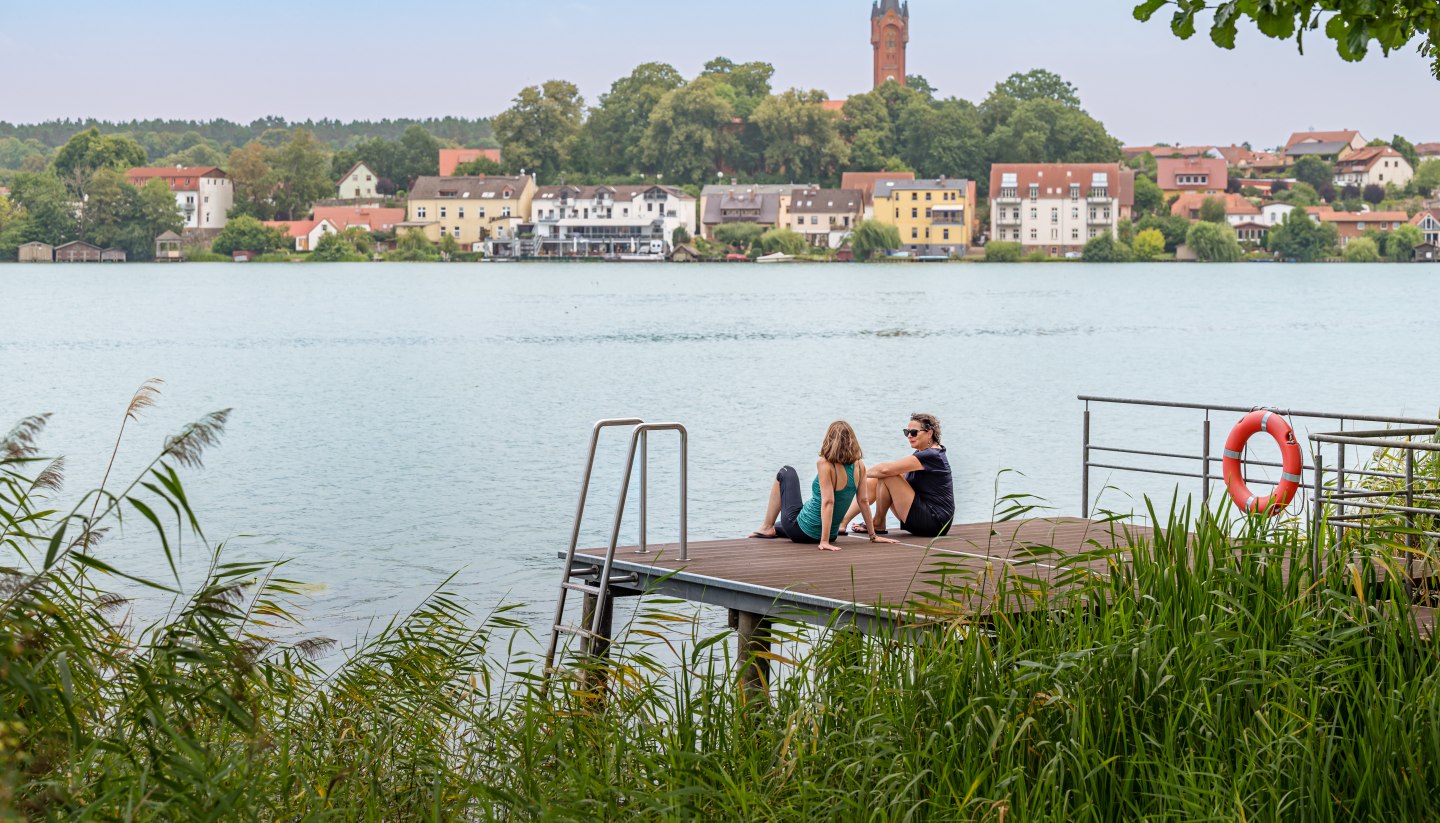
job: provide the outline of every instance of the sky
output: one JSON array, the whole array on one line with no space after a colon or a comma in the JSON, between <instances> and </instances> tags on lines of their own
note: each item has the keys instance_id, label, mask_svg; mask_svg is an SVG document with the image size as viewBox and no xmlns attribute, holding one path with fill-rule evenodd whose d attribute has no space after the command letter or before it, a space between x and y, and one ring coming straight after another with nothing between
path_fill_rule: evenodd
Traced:
<instances>
[{"instance_id":1,"label":"sky","mask_svg":"<svg viewBox=\"0 0 1440 823\"><path fill-rule=\"evenodd\" d=\"M870 0L682 0L676 4L637 0L553 0L525 3L497 0L432 0L414 5L376 0L253 0L225 3L166 0L0 0L0 121L27 123L58 118L159 118L248 120L272 114L293 120L495 115L524 87L552 79L570 79L592 103L617 79L644 61L668 62L690 77L712 56L773 63L775 88L820 88L837 98L868 90L871 76ZM1337 57L1330 42L1317 36L1302 57L1294 46L1243 29L1235 51L1220 50L1201 34L1187 43L1174 38L1163 19L1141 24L1131 16L1134 0L911 0L910 73L924 75L941 94L979 101L1009 73L1045 67L1078 86L1085 108L1126 144L1170 143L1275 146L1297 129L1359 129L1368 139L1401 134L1416 142L1440 141L1440 85L1414 50L1349 65ZM60 30L65 38L31 35Z\"/></svg>"}]
</instances>

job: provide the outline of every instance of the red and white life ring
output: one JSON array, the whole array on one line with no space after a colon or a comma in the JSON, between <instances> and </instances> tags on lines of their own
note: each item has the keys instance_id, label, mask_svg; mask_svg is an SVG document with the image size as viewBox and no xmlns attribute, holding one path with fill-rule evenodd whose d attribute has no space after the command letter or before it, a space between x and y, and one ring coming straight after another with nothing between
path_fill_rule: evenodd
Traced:
<instances>
[{"instance_id":1,"label":"red and white life ring","mask_svg":"<svg viewBox=\"0 0 1440 823\"><path fill-rule=\"evenodd\" d=\"M1248 513L1263 513L1272 517L1278 515L1294 498L1303 480L1303 456L1291 426L1281 415L1265 410L1257 410L1248 414L1231 432L1226 442L1223 460L1223 475L1229 494L1238 507ZM1272 495L1261 498L1255 495L1245 483L1243 467L1243 451L1251 437L1263 431L1273 437L1281 449L1282 465L1281 481Z\"/></svg>"}]
</instances>

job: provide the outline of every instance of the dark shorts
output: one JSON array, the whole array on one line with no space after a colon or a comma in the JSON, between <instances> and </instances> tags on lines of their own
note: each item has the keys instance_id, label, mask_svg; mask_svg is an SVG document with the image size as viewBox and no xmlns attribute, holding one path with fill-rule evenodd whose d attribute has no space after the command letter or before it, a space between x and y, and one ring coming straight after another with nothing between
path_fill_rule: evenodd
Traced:
<instances>
[{"instance_id":1,"label":"dark shorts","mask_svg":"<svg viewBox=\"0 0 1440 823\"><path fill-rule=\"evenodd\" d=\"M793 467L786 465L778 472L776 478L780 488L781 502L780 514L775 524L776 534L797 543L814 545L820 542L817 538L811 537L803 531L798 523L798 517L804 505L800 482L796 471Z\"/></svg>"},{"instance_id":2,"label":"dark shorts","mask_svg":"<svg viewBox=\"0 0 1440 823\"><path fill-rule=\"evenodd\" d=\"M908 518L900 524L902 529L917 537L935 537L947 534L954 516L954 512L945 512L937 511L923 499L917 497L912 504Z\"/></svg>"}]
</instances>

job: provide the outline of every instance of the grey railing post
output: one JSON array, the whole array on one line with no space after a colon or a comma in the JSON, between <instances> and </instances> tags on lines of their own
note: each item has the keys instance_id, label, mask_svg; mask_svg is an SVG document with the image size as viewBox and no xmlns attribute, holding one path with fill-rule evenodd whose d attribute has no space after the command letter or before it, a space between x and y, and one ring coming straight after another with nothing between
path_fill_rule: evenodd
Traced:
<instances>
[{"instance_id":1,"label":"grey railing post","mask_svg":"<svg viewBox=\"0 0 1440 823\"><path fill-rule=\"evenodd\" d=\"M1413 580L1414 550L1416 543L1416 535L1412 533L1416 526L1416 516L1414 512L1415 500L1414 486L1415 482L1414 450L1407 449L1405 463L1406 505L1410 510L1406 515L1407 521L1407 526L1412 532L1406 535L1406 547L1412 550L1407 553L1407 577Z\"/></svg>"},{"instance_id":2,"label":"grey railing post","mask_svg":"<svg viewBox=\"0 0 1440 823\"><path fill-rule=\"evenodd\" d=\"M1210 413L1207 409L1203 426L1202 473L1203 498L1202 507L1208 505L1210 492L1211 425Z\"/></svg>"},{"instance_id":3,"label":"grey railing post","mask_svg":"<svg viewBox=\"0 0 1440 823\"><path fill-rule=\"evenodd\" d=\"M648 487L647 477L648 461L648 431L642 430L640 435L639 454L640 465L639 478L640 487L639 498L639 544L638 553L647 553L647 509Z\"/></svg>"},{"instance_id":4,"label":"grey railing post","mask_svg":"<svg viewBox=\"0 0 1440 823\"><path fill-rule=\"evenodd\" d=\"M1323 447L1312 439L1315 448L1313 453L1314 473L1314 487L1312 503L1313 508L1312 523L1312 573L1317 584L1320 578L1319 552L1323 515Z\"/></svg>"},{"instance_id":5,"label":"grey railing post","mask_svg":"<svg viewBox=\"0 0 1440 823\"><path fill-rule=\"evenodd\" d=\"M1091 424L1091 416L1090 403L1086 401L1083 416L1082 478L1082 506L1081 517L1087 519L1090 515L1090 506L1089 499Z\"/></svg>"}]
</instances>

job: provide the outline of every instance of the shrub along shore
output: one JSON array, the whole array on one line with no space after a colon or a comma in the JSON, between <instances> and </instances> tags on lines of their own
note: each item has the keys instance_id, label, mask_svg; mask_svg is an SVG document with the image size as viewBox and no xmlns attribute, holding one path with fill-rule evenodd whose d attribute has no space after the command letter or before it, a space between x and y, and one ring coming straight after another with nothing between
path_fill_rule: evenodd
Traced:
<instances>
[{"instance_id":1,"label":"shrub along shore","mask_svg":"<svg viewBox=\"0 0 1440 823\"><path fill-rule=\"evenodd\" d=\"M483 612L455 597L443 581L423 605L350 648L305 635L292 605L298 590L279 565L230 560L202 532L180 480L222 436L227 414L218 411L183 429L137 478L110 478L68 510L55 511L64 464L38 457L46 417L28 418L0 441L0 507L6 559L0 572L0 819L350 820L603 819L1275 820L1434 819L1440 815L1440 660L1415 622L1405 589L1329 563L1317 575L1308 538L1293 524L1226 521L1209 512L1181 510L1124 564L1104 551L1064 560L1039 552L1035 561L1065 566L1060 589L1021 573L1009 583L1048 606L1029 616L974 617L966 608L978 581L950 579L950 605L931 610L929 628L881 638L783 623L780 673L765 697L741 690L723 637L702 637L683 604L647 598L599 676L557 678L543 697L534 659L507 651L507 637L525 630L503 607ZM145 527L164 556L198 539L215 558L207 579L194 586L174 576L144 583L175 602L163 619L141 626L107 585L126 572L107 556L104 537L124 513L133 539ZM1323 560L1362 547L1321 542ZM127 420L155 398L152 387L132 400Z\"/></svg>"}]
</instances>

